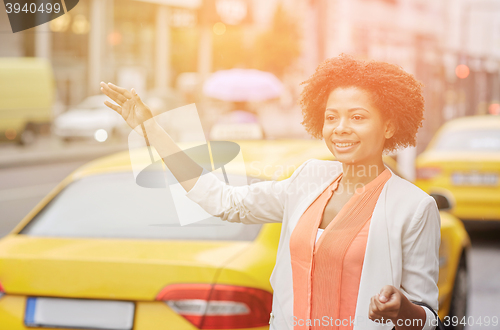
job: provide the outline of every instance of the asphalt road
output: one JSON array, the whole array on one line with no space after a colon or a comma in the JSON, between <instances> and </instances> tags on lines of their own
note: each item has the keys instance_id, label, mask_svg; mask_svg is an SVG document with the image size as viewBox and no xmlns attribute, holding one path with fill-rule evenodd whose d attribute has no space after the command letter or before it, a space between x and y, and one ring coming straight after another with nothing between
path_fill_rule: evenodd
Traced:
<instances>
[{"instance_id":1,"label":"asphalt road","mask_svg":"<svg viewBox=\"0 0 500 330\"><path fill-rule=\"evenodd\" d=\"M85 163L84 161L69 162L6 168L0 169L0 237L6 235L53 187L67 175L79 166ZM500 320L500 229L491 229L489 230L476 230L470 232L473 247L470 256L471 293L469 303L469 314L476 320L480 317L490 316L490 319L495 316ZM466 329L473 330L487 330L500 329L500 322L498 326L475 325Z\"/></svg>"},{"instance_id":2,"label":"asphalt road","mask_svg":"<svg viewBox=\"0 0 500 330\"><path fill-rule=\"evenodd\" d=\"M500 329L500 229L492 229L486 230L479 230L469 231L472 243L472 247L470 257L469 273L471 280L471 285L468 315L472 315L477 324L480 315L484 321L484 316L497 317L498 323L497 327L476 324L466 328L468 330L496 330Z\"/></svg>"},{"instance_id":3,"label":"asphalt road","mask_svg":"<svg viewBox=\"0 0 500 330\"><path fill-rule=\"evenodd\" d=\"M61 180L86 161L80 161L76 162L69 162L31 166L5 168L0 170L0 238L9 233L47 193L51 191Z\"/></svg>"}]
</instances>

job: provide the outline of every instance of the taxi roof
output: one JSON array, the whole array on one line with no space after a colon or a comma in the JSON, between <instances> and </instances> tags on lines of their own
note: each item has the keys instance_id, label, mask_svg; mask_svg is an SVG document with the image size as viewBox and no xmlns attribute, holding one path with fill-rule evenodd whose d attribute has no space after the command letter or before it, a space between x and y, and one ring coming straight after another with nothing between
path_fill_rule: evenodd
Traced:
<instances>
[{"instance_id":1,"label":"taxi roof","mask_svg":"<svg viewBox=\"0 0 500 330\"><path fill-rule=\"evenodd\" d=\"M243 165L235 161L225 167L226 172L235 175L243 175L264 180L280 180L288 178L302 164L309 159L330 160L335 160L335 158L322 140L308 139L278 139L274 140L234 140L241 148L244 163ZM149 154L145 148L141 148L123 151L93 160L74 171L70 176L70 182L85 176L97 174L116 172L133 171L132 158L135 165L143 168L151 163ZM390 155L384 155L383 160L393 171L400 176L397 163ZM184 142L178 144L183 150L200 145L200 143L192 142ZM151 147L155 160L161 159L155 149Z\"/></svg>"},{"instance_id":2,"label":"taxi roof","mask_svg":"<svg viewBox=\"0 0 500 330\"><path fill-rule=\"evenodd\" d=\"M247 140L235 141L241 148L246 173L243 173L235 167L228 166L226 169L228 173L246 175L262 179L271 179L278 180L283 179L291 175L295 169L307 160L312 158L326 160L331 160L335 159L322 140L304 139L281 139L277 140ZM95 174L110 172L132 171L133 168L131 158L135 164L141 166L147 165L151 163L146 147L142 148L123 151L94 160L77 169L72 175L73 179ZM178 143L183 150L200 145L200 143L192 142ZM154 147L152 150L155 161L160 158ZM239 169L243 168L239 165Z\"/></svg>"},{"instance_id":3,"label":"taxi roof","mask_svg":"<svg viewBox=\"0 0 500 330\"><path fill-rule=\"evenodd\" d=\"M467 116L454 119L447 122L443 125L443 128L453 130L472 129L481 128L479 129L490 128L500 128L500 115L477 115L475 116Z\"/></svg>"}]
</instances>

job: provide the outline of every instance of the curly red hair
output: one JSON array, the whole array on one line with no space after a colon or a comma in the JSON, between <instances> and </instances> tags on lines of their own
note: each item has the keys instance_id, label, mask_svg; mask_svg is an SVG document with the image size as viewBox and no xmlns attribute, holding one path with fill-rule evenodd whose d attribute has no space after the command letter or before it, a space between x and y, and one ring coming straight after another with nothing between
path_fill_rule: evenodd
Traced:
<instances>
[{"instance_id":1,"label":"curly red hair","mask_svg":"<svg viewBox=\"0 0 500 330\"><path fill-rule=\"evenodd\" d=\"M322 131L326 104L329 94L335 89L341 87L357 87L368 92L375 107L380 110L383 118L392 120L396 129L394 135L385 141L384 151L389 152L402 148L416 145L416 135L418 130L422 125L424 109L424 99L422 93L423 84L415 79L413 75L406 72L400 66L375 60L365 61L355 59L351 56L342 53L340 56L328 59L319 65L313 75L300 85L306 85L301 93L299 102L302 109L303 119L302 123L310 134L316 138L322 138Z\"/></svg>"}]
</instances>

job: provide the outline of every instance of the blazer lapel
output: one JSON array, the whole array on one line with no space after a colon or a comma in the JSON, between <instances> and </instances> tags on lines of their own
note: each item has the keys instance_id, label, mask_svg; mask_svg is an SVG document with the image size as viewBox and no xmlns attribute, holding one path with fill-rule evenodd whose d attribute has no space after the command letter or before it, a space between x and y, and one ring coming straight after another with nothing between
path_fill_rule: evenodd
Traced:
<instances>
[{"instance_id":1,"label":"blazer lapel","mask_svg":"<svg viewBox=\"0 0 500 330\"><path fill-rule=\"evenodd\" d=\"M388 330L392 329L392 325L386 325L378 324L372 321L368 318L370 298L380 292L383 286L389 284L394 285L391 264L386 214L385 210L387 187L390 181L394 178L395 174L391 172L392 176L385 185L380 195L372 215L367 242L361 276L356 307L356 311L357 323L354 324L353 330ZM323 182L318 184L318 188L304 194L305 198L299 202L291 216L287 217L287 221L282 224L287 228L284 234L283 249L289 249L288 243L291 233L301 216L309 206L337 177L334 175L325 182L320 178L315 178L315 182ZM293 318L293 314L287 315L293 311L293 298L287 299L289 289L293 284L288 280L291 280L291 276L284 278L279 281L275 279L276 275L274 271L270 278L274 288L281 292L276 298L280 307L280 311L286 312L285 317ZM279 262L284 263L291 263L289 253L287 253L288 258ZM342 171L342 166L334 165L341 168L336 172L340 175ZM287 264L285 268L291 272L291 265Z\"/></svg>"},{"instance_id":2,"label":"blazer lapel","mask_svg":"<svg viewBox=\"0 0 500 330\"><path fill-rule=\"evenodd\" d=\"M394 178L394 173L391 172L392 176L385 185L380 195L372 215L368 236L357 299L356 312L357 323L355 323L353 330L391 329L393 325L384 325L374 322L369 319L369 306L371 297L379 293L383 286L388 285L394 285L393 282L391 259L389 244L389 238L387 228L386 209L386 194L389 181Z\"/></svg>"},{"instance_id":3,"label":"blazer lapel","mask_svg":"<svg viewBox=\"0 0 500 330\"><path fill-rule=\"evenodd\" d=\"M318 197L339 175L343 173L341 165L340 169L337 173L339 174L333 176L327 180L319 184L317 188L308 193L306 198L303 199L290 217L288 223L287 228L290 234L291 234L297 223L300 218L307 209Z\"/></svg>"},{"instance_id":4,"label":"blazer lapel","mask_svg":"<svg viewBox=\"0 0 500 330\"><path fill-rule=\"evenodd\" d=\"M313 178L310 182L300 183L305 185L307 189L309 183L317 183L317 188L310 191L305 190L303 194L297 196L305 196L300 200L294 201L290 204L299 203L290 216L284 218L278 251L277 264L271 275L270 280L272 286L275 292L280 292L273 297L279 307L279 312L283 313L283 317L279 319L284 321L283 330L285 323L288 327L293 319L293 290L290 290L293 286L292 276L291 259L289 251L289 242L291 234L301 216L312 203L342 172L342 166L331 162L332 166L336 166L337 172L332 177L325 181L324 178L318 177ZM277 323L275 328L274 324L272 329L280 329Z\"/></svg>"}]
</instances>

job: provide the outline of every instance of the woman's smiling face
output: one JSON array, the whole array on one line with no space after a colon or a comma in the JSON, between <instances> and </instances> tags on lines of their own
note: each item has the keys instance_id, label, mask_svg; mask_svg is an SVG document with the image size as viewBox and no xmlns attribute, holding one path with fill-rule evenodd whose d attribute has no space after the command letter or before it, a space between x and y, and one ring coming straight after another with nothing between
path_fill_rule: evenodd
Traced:
<instances>
[{"instance_id":1,"label":"woman's smiling face","mask_svg":"<svg viewBox=\"0 0 500 330\"><path fill-rule=\"evenodd\" d=\"M394 133L394 128L389 121L384 121L380 111L372 104L369 93L362 89L355 87L348 87L344 88L337 88L331 92L328 98L324 115L323 137L329 149L338 161L347 164L358 164L363 165L378 164L381 160L385 140L391 137Z\"/></svg>"}]
</instances>

